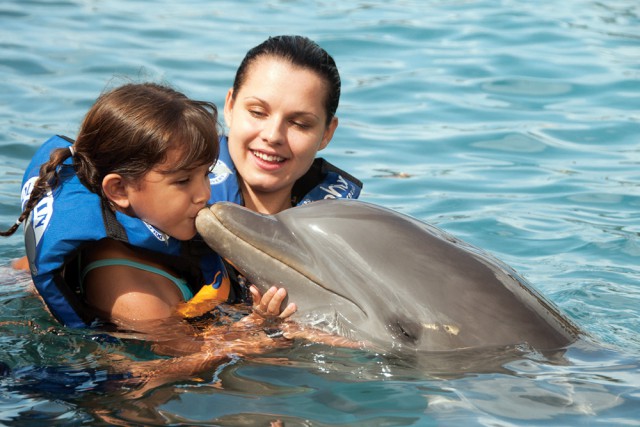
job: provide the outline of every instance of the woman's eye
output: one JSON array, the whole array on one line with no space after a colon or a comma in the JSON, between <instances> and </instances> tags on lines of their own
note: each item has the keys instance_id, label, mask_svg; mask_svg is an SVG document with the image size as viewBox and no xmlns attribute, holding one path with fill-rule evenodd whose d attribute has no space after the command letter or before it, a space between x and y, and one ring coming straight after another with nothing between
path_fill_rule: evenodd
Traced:
<instances>
[{"instance_id":1,"label":"woman's eye","mask_svg":"<svg viewBox=\"0 0 640 427\"><path fill-rule=\"evenodd\" d=\"M263 111L257 110L249 110L249 113L254 117L260 118L266 116L266 115Z\"/></svg>"},{"instance_id":2,"label":"woman's eye","mask_svg":"<svg viewBox=\"0 0 640 427\"><path fill-rule=\"evenodd\" d=\"M292 124L297 127L303 129L307 129L311 126L305 122L296 121L292 121Z\"/></svg>"}]
</instances>

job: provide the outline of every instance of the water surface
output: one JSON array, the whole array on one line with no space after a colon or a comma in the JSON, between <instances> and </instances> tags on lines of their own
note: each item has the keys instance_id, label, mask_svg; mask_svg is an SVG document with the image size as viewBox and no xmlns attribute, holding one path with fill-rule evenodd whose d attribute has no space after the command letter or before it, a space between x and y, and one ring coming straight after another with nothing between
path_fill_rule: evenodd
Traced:
<instances>
[{"instance_id":1,"label":"water surface","mask_svg":"<svg viewBox=\"0 0 640 427\"><path fill-rule=\"evenodd\" d=\"M426 367L362 352L301 345L266 358L234 360L213 371L134 395L135 387L105 379L100 370L100 355L111 352L142 357L146 351L120 342L104 342L55 324L29 290L29 279L8 269L9 262L25 253L20 235L5 239L0 246L0 353L5 364L23 374L0 380L0 422L9 425L265 425L278 418L288 425L637 425L640 414L640 294L639 275L640 148L640 7L636 1L414 1L189 1L5 0L0 8L0 223L8 228L19 214L20 181L25 167L38 146L54 132L74 137L84 114L102 90L125 81L166 81L191 96L221 104L244 52L270 35L299 32L316 40L334 55L344 78L338 129L324 156L365 182L364 200L384 205L437 225L507 262L587 332L595 346L576 345L566 352L565 363L555 364L533 354L505 363L500 372L451 372L451 358L435 359ZM55 376L38 373L33 366L69 366Z\"/></svg>"}]
</instances>

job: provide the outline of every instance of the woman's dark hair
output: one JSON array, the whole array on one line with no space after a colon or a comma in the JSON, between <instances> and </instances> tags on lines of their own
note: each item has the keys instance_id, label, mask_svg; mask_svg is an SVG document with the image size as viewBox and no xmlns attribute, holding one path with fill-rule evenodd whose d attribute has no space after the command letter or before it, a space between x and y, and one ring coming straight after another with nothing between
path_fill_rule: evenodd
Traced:
<instances>
[{"instance_id":1,"label":"woman's dark hair","mask_svg":"<svg viewBox=\"0 0 640 427\"><path fill-rule=\"evenodd\" d=\"M157 165L163 162L171 150L178 150L181 154L180 161L164 173L214 164L218 155L218 127L216 106L208 102L192 100L183 94L171 88L153 83L125 84L101 95L85 116L76 141L73 146L73 166L80 181L90 190L105 199L102 189L103 178L110 173L120 174L126 181L134 184ZM72 154L68 148L61 148L52 151L49 161L41 166L38 179L16 224L0 235L7 236L15 233L19 223L25 220L41 198L50 190L58 185L61 166Z\"/></svg>"},{"instance_id":2,"label":"woman's dark hair","mask_svg":"<svg viewBox=\"0 0 640 427\"><path fill-rule=\"evenodd\" d=\"M334 59L322 48L316 43L307 37L296 35L282 35L269 38L259 45L249 50L237 70L233 86L233 96L237 95L247 78L247 74L250 67L256 60L263 56L270 56L283 59L298 67L313 71L327 83L327 95L325 101L325 107L328 125L338 109L341 87L340 76Z\"/></svg>"}]
</instances>

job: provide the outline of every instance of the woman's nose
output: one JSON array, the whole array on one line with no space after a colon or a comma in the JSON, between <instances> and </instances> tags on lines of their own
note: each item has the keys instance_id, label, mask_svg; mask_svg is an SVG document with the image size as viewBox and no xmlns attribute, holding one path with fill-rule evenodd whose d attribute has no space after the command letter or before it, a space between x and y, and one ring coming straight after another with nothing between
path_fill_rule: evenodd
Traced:
<instances>
[{"instance_id":1,"label":"woman's nose","mask_svg":"<svg viewBox=\"0 0 640 427\"><path fill-rule=\"evenodd\" d=\"M261 138L265 141L270 144L279 144L283 142L285 133L283 120L276 117L270 117L265 123L261 133Z\"/></svg>"}]
</instances>

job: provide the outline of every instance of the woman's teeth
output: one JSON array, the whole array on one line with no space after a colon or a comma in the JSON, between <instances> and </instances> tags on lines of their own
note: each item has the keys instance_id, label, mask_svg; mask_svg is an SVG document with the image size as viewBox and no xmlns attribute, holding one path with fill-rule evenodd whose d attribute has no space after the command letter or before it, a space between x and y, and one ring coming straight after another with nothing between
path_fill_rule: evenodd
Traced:
<instances>
[{"instance_id":1,"label":"woman's teeth","mask_svg":"<svg viewBox=\"0 0 640 427\"><path fill-rule=\"evenodd\" d=\"M256 151L252 151L253 155L262 160L270 162L274 162L278 163L284 161L285 159L279 156L273 155L268 155L268 154Z\"/></svg>"}]
</instances>

